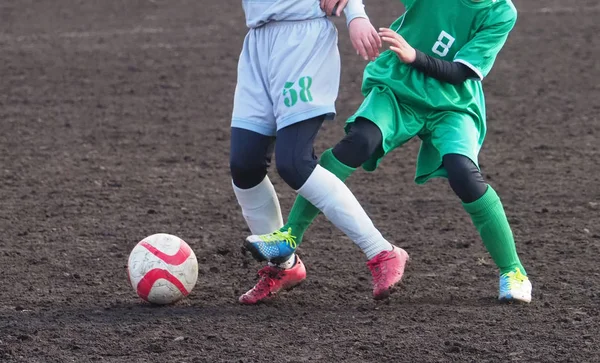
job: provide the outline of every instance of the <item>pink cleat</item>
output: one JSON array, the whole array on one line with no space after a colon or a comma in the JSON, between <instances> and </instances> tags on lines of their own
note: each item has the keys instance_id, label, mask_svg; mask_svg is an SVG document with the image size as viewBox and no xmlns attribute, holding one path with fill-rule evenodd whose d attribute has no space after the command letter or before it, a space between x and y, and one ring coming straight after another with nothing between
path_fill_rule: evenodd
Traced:
<instances>
[{"instance_id":1,"label":"pink cleat","mask_svg":"<svg viewBox=\"0 0 600 363\"><path fill-rule=\"evenodd\" d=\"M306 270L304 265L298 256L296 256L296 261L294 266L289 269L283 269L273 266L266 266L257 272L260 278L254 287L239 298L240 303L249 305L259 303L275 296L280 290L289 290L297 286L306 279Z\"/></svg>"},{"instance_id":2,"label":"pink cleat","mask_svg":"<svg viewBox=\"0 0 600 363\"><path fill-rule=\"evenodd\" d=\"M385 251L380 253L366 263L369 268L373 277L373 296L375 300L380 300L389 297L392 289L402 278L406 264L409 258L408 253L402 249L395 247L390 251Z\"/></svg>"}]
</instances>

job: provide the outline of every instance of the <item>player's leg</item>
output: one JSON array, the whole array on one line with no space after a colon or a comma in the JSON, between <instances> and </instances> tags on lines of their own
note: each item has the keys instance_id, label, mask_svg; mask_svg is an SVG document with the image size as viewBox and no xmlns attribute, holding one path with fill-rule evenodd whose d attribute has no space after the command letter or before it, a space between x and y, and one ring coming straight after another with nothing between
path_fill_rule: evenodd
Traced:
<instances>
[{"instance_id":1,"label":"player's leg","mask_svg":"<svg viewBox=\"0 0 600 363\"><path fill-rule=\"evenodd\" d=\"M402 276L408 256L405 251L390 244L375 226L355 197L342 181L329 171L317 164L312 145L306 141L316 136L319 125L311 119L279 130L277 135L278 141L276 148L278 170L283 179L303 197L320 210L334 225L345 233L365 254L374 276L374 298L380 299L388 296L391 288L398 282ZM270 244L254 244L250 246L266 247L260 254L269 254L268 249L277 246L294 244L294 236L289 232L279 234L286 243Z\"/></svg>"},{"instance_id":2,"label":"player's leg","mask_svg":"<svg viewBox=\"0 0 600 363\"><path fill-rule=\"evenodd\" d=\"M526 276L526 272L518 256L514 238L501 201L495 190L490 185L486 184L480 172L471 159L459 154L448 154L443 157L444 168L446 168L450 185L462 202L465 209L470 215L475 227L478 231L484 244L500 271L499 299L504 300L514 300L526 302L531 302L531 284Z\"/></svg>"},{"instance_id":3,"label":"player's leg","mask_svg":"<svg viewBox=\"0 0 600 363\"><path fill-rule=\"evenodd\" d=\"M276 150L277 160L277 169L284 180L300 195L313 203L335 225L348 235L365 253L369 260L382 251L391 250L392 246L383 238L352 193L343 182L330 172L317 164L313 149L313 141L320 125L312 120L291 125L278 131L278 142Z\"/></svg>"},{"instance_id":4,"label":"player's leg","mask_svg":"<svg viewBox=\"0 0 600 363\"><path fill-rule=\"evenodd\" d=\"M274 138L277 127L269 87L270 34L265 27L250 30L245 40L238 67L238 81L235 93L232 126L230 164L233 183L233 189L246 221L252 233L266 233L281 227L283 223L277 195L268 177L267 173L274 147ZM299 284L307 276L302 262L292 256L286 261L282 261L281 265L270 264L259 271L259 280L254 287L240 297L239 302L246 304L253 304L273 295L283 289L289 289Z\"/></svg>"},{"instance_id":5,"label":"player's leg","mask_svg":"<svg viewBox=\"0 0 600 363\"><path fill-rule=\"evenodd\" d=\"M231 127L231 139L230 166L234 192L242 210L245 219L251 231L269 231L275 226L283 224L278 198L267 175L267 170L273 150L276 125L268 89L264 86L268 65L268 55L261 51L265 36L260 30L254 29L247 34L244 42L238 65L238 77L235 92Z\"/></svg>"},{"instance_id":6,"label":"player's leg","mask_svg":"<svg viewBox=\"0 0 600 363\"><path fill-rule=\"evenodd\" d=\"M486 183L476 163L479 150L483 141L485 130L481 131L470 117L449 116L439 120L434 127L430 137L425 138L421 152L430 156L431 168L435 168L434 155L437 151L439 156L437 173L441 176L447 176L450 186L461 200L465 209L469 214L484 244L500 271L500 289L499 298L527 302L531 301L531 286L517 253L514 238L502 204L494 189ZM420 165L422 171L428 168L424 165Z\"/></svg>"},{"instance_id":7,"label":"player's leg","mask_svg":"<svg viewBox=\"0 0 600 363\"><path fill-rule=\"evenodd\" d=\"M256 243L249 245L248 249L256 254L262 247L277 248L282 256L292 255L279 264L280 269L269 269L274 277L270 286L274 286L286 280L298 280L298 277L292 278L281 274L286 273L292 276L306 276L305 267L294 252L297 246L294 242L294 236L298 244L302 241L302 235L320 211L309 202L299 195L289 215L289 223L272 237L291 243ZM280 175L294 188L298 189L304 184L316 166L316 157L311 146L324 117L318 117L313 119L305 121L303 129L305 132L300 139L296 138L294 142L300 141L302 151L298 151L295 147L284 148L277 157ZM362 156L365 161L371 154L359 138L366 138L369 133L359 131L361 125L371 122L364 120L364 122L357 122L357 126L335 149L335 154L329 149L321 156L320 165L329 170L343 181L356 168L348 166L336 158L336 154L349 160L351 165L361 165L356 160ZM260 293L269 289L263 289L254 294L254 289L242 297L240 301L251 304L264 299ZM375 125L371 123L372 127L365 127L365 129L377 129L370 137L372 140L381 139L381 134ZM288 137L283 136L280 142L288 146ZM261 253L254 257L260 260L264 259ZM281 266L287 267L292 270L282 270ZM358 151L358 143L363 145ZM293 157L298 152L299 157ZM292 132L299 133L298 129Z\"/></svg>"},{"instance_id":8,"label":"player's leg","mask_svg":"<svg viewBox=\"0 0 600 363\"><path fill-rule=\"evenodd\" d=\"M372 122L363 118L358 118L355 122L350 124L346 136L332 148L327 150L321 155L319 163L321 166L332 173L342 181L344 181L359 167L368 160L381 148L382 136L380 129ZM291 232L296 238L296 245L299 246L303 239L304 234L320 211L303 197L298 196L289 214L287 223L281 229L282 232L288 232L291 228Z\"/></svg>"},{"instance_id":9,"label":"player's leg","mask_svg":"<svg viewBox=\"0 0 600 363\"><path fill-rule=\"evenodd\" d=\"M443 164L448 174L448 181L455 194L460 198L467 212L471 215L474 224L479 232L486 247L499 269L501 274L509 273L518 270L522 273L527 274L517 254L513 235L501 202L494 189L486 183L478 168L469 157L458 154L445 154L443 158Z\"/></svg>"},{"instance_id":10,"label":"player's leg","mask_svg":"<svg viewBox=\"0 0 600 363\"><path fill-rule=\"evenodd\" d=\"M254 258L260 261L269 260L269 265L259 272L260 279L255 287L240 297L240 302L244 304L255 304L271 297L281 290L297 286L306 277L306 270L301 260L295 253L295 247L294 239L280 232L277 236L281 243L245 243L243 248L252 253ZM318 160L314 153L313 144L320 128L325 119L325 115L320 115L304 121L293 124L277 132L277 170L284 181L294 189L300 189L314 171ZM264 258L276 252L277 258ZM272 228L270 232L278 229L281 225Z\"/></svg>"},{"instance_id":11,"label":"player's leg","mask_svg":"<svg viewBox=\"0 0 600 363\"><path fill-rule=\"evenodd\" d=\"M275 138L263 135L256 132L240 128L232 127L231 131L230 168L233 187L236 197L248 226L253 233L265 233L279 227L283 224L280 206L276 192L267 174L274 148Z\"/></svg>"}]
</instances>

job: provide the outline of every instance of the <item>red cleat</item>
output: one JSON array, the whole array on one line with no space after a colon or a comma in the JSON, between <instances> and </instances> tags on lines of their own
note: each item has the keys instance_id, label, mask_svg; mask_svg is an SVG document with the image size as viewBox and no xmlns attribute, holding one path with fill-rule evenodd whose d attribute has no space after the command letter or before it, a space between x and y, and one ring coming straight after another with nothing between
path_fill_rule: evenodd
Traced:
<instances>
[{"instance_id":1,"label":"red cleat","mask_svg":"<svg viewBox=\"0 0 600 363\"><path fill-rule=\"evenodd\" d=\"M266 266L257 272L260 278L258 282L254 287L239 298L239 302L243 304L255 304L273 297L281 290L289 290L299 285L306 277L306 270L304 265L297 255L294 267L287 269L283 269L273 266Z\"/></svg>"},{"instance_id":2,"label":"red cleat","mask_svg":"<svg viewBox=\"0 0 600 363\"><path fill-rule=\"evenodd\" d=\"M373 283L374 287L373 292L373 296L375 300L380 300L389 297L392 289L402 278L406 264L409 258L408 252L395 246L392 251L385 251L380 253L366 263L369 268L373 277Z\"/></svg>"}]
</instances>

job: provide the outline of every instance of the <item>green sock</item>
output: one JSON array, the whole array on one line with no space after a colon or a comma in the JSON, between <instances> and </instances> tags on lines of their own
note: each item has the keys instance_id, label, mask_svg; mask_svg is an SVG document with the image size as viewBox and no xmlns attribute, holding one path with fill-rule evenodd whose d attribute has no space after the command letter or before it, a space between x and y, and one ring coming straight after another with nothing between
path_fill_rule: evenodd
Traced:
<instances>
[{"instance_id":1,"label":"green sock","mask_svg":"<svg viewBox=\"0 0 600 363\"><path fill-rule=\"evenodd\" d=\"M292 233L296 238L296 244L300 245L304 234L313 221L321 211L314 206L302 196L298 195L289 214L287 223L280 229L282 232L286 232L290 228L292 229ZM333 154L332 149L327 149L321 156L319 164L324 168L331 172L341 180L344 181L357 169L348 166L339 161Z\"/></svg>"},{"instance_id":2,"label":"green sock","mask_svg":"<svg viewBox=\"0 0 600 363\"><path fill-rule=\"evenodd\" d=\"M502 274L513 271L518 267L523 274L526 274L517 254L514 238L505 214L503 206L498 196L492 187L488 185L488 189L482 197L471 203L463 204L464 209L470 214L472 220L482 239L485 246Z\"/></svg>"}]
</instances>

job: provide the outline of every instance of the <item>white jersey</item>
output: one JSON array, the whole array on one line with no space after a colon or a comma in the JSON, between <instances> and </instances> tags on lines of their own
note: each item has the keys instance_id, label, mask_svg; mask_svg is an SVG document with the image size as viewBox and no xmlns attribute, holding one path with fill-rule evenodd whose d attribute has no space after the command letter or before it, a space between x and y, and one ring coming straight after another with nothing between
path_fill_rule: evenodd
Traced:
<instances>
[{"instance_id":1,"label":"white jersey","mask_svg":"<svg viewBox=\"0 0 600 363\"><path fill-rule=\"evenodd\" d=\"M325 17L326 15L320 7L320 0L242 0L242 3L246 18L246 23L249 28L256 28L273 21L298 21L307 20ZM367 18L362 0L350 0L344 11L347 23L357 17Z\"/></svg>"}]
</instances>

